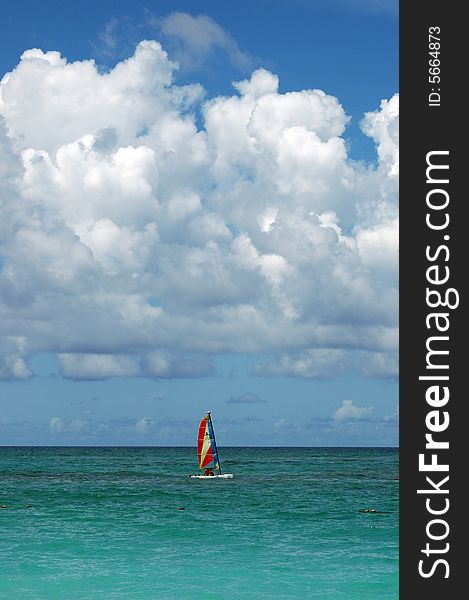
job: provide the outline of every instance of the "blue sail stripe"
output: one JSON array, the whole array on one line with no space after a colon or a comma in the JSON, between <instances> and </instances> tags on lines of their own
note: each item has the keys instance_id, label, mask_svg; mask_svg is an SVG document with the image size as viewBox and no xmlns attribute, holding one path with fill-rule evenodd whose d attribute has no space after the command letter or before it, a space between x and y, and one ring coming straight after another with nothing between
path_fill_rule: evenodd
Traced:
<instances>
[{"instance_id":1,"label":"blue sail stripe","mask_svg":"<svg viewBox=\"0 0 469 600\"><path fill-rule=\"evenodd\" d=\"M210 419L207 420L207 425L209 433L213 458L214 466L218 468L219 462L219 460L216 446L215 441L213 429Z\"/></svg>"}]
</instances>

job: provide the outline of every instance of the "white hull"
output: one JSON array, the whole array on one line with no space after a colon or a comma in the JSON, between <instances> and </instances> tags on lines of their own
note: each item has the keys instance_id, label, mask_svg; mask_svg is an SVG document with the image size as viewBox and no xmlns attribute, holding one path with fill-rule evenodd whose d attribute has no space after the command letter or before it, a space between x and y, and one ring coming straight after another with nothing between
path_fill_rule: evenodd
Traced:
<instances>
[{"instance_id":1,"label":"white hull","mask_svg":"<svg viewBox=\"0 0 469 600\"><path fill-rule=\"evenodd\" d=\"M209 479L214 479L219 478L226 479L233 478L233 474L220 474L218 475L191 475L190 478Z\"/></svg>"}]
</instances>

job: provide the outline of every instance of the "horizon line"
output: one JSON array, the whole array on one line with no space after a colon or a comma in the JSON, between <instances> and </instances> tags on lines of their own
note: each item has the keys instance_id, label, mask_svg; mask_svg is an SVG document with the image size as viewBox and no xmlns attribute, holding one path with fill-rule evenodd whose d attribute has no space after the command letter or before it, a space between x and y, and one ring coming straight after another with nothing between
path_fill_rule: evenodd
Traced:
<instances>
[{"instance_id":1,"label":"horizon line","mask_svg":"<svg viewBox=\"0 0 469 600\"><path fill-rule=\"evenodd\" d=\"M60 444L0 444L0 449L5 448L194 448L194 445L127 445L123 444L111 445L109 444L101 445ZM284 448L301 449L305 448L310 449L333 449L337 448L342 449L399 449L399 445L377 446L369 446L365 445L361 446L292 446L273 445L271 446L259 445L248 445L244 446L234 445L219 445L220 448L272 448Z\"/></svg>"}]
</instances>

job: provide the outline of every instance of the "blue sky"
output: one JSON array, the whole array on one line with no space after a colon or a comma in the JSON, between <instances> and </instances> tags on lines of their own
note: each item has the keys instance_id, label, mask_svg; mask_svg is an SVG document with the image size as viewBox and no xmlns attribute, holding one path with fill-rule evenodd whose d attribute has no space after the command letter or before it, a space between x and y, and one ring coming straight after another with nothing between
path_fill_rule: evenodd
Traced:
<instances>
[{"instance_id":1,"label":"blue sky","mask_svg":"<svg viewBox=\"0 0 469 600\"><path fill-rule=\"evenodd\" d=\"M395 3L337 0L331 3L254 0L242 4L208 2L14 2L2 7L6 33L2 38L0 60L0 94L3 222L0 249L0 444L94 444L193 445L198 418L211 409L221 445L397 445L397 223L398 23Z\"/></svg>"}]
</instances>

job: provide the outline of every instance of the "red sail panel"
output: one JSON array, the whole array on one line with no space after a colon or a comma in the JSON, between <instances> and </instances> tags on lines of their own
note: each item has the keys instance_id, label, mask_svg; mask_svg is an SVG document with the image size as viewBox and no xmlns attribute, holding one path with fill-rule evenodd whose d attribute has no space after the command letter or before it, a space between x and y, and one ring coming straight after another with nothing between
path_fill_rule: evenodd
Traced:
<instances>
[{"instance_id":1,"label":"red sail panel","mask_svg":"<svg viewBox=\"0 0 469 600\"><path fill-rule=\"evenodd\" d=\"M208 423L208 417L206 416L202 418L199 426L198 435L198 454L199 466L201 470L213 460L212 446L209 432Z\"/></svg>"}]
</instances>

